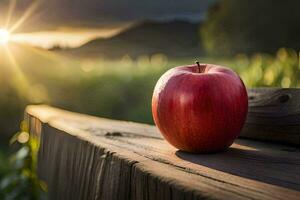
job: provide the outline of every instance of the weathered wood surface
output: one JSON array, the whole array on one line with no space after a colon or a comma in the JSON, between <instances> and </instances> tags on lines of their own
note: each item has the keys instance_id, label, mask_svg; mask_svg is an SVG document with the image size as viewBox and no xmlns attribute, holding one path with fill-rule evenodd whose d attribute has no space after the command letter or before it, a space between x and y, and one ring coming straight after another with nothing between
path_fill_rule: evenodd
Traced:
<instances>
[{"instance_id":1,"label":"weathered wood surface","mask_svg":"<svg viewBox=\"0 0 300 200\"><path fill-rule=\"evenodd\" d=\"M40 135L41 140L38 158L38 166L39 176L47 182L49 189L49 199L134 199L138 200L149 199L157 200L162 199L262 199L281 199L285 200L299 199L300 193L300 148L269 144L239 138L228 151L222 153L197 155L185 153L177 150L163 140L155 127L141 124L104 119L65 111L45 106L29 106L26 111L32 133Z\"/></svg>"},{"instance_id":2,"label":"weathered wood surface","mask_svg":"<svg viewBox=\"0 0 300 200\"><path fill-rule=\"evenodd\" d=\"M263 140L268 141L277 142L295 145L300 145L300 89L293 89L271 88L262 88L258 89L248 89L249 104L249 108L247 120L245 125L240 136L244 137Z\"/></svg>"}]
</instances>

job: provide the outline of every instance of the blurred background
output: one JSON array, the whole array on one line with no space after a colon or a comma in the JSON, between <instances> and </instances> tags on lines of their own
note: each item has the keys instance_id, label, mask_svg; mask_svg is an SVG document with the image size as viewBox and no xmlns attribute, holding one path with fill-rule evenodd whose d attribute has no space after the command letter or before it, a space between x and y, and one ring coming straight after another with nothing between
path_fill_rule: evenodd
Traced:
<instances>
[{"instance_id":1,"label":"blurred background","mask_svg":"<svg viewBox=\"0 0 300 200\"><path fill-rule=\"evenodd\" d=\"M247 87L300 87L300 66L299 61L300 39L300 0L263 0L203 0L199 1L189 0L85 0L0 0L0 178L11 170L8 157L10 150L8 141L19 129L25 106L29 104L46 104L74 111L98 116L153 124L151 113L151 97L154 86L160 75L170 68L181 65L192 64L196 61L225 65L232 68L240 74ZM8 185L2 182L0 188Z\"/></svg>"}]
</instances>

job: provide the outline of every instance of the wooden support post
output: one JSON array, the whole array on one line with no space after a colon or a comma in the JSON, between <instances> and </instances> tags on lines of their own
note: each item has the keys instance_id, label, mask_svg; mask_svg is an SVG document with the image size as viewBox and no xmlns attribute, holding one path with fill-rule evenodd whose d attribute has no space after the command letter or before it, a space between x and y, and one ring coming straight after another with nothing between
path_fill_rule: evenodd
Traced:
<instances>
[{"instance_id":1,"label":"wooden support post","mask_svg":"<svg viewBox=\"0 0 300 200\"><path fill-rule=\"evenodd\" d=\"M300 89L295 89L263 88L261 89L252 89L248 90L249 106L248 117L245 125L241 134L242 137L261 140L264 141L270 141L279 143L283 143L295 145L300 145Z\"/></svg>"}]
</instances>

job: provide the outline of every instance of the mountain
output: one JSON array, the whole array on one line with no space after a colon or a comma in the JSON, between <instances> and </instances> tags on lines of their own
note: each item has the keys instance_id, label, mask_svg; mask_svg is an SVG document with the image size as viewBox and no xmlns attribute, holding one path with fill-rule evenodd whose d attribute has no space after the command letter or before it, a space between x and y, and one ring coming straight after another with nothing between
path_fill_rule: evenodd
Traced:
<instances>
[{"instance_id":1,"label":"mountain","mask_svg":"<svg viewBox=\"0 0 300 200\"><path fill-rule=\"evenodd\" d=\"M64 50L65 53L78 56L92 57L97 56L102 57L118 57L126 55L133 57L146 54L149 55L156 53L162 53L170 57L176 57L197 56L201 55L202 51L198 32L200 24L183 21L158 22L152 21L144 21L146 22L139 23L110 38L104 39L95 39L78 48L74 49Z\"/></svg>"},{"instance_id":2,"label":"mountain","mask_svg":"<svg viewBox=\"0 0 300 200\"><path fill-rule=\"evenodd\" d=\"M11 17L11 24L12 24L19 20L21 16L26 15L26 20L19 29L18 32L30 32L45 29L54 29L60 26L83 27L93 27L97 26L101 27L122 24L146 19L157 20L169 20L180 19L192 21L198 21L202 20L207 10L216 0L203 0L199 1L191 0L185 0L184 3L180 0L165 1L157 0L101 0L37 0L20 0L16 1L10 0L0 0L0 26L6 23L6 21L10 8L14 8Z\"/></svg>"}]
</instances>

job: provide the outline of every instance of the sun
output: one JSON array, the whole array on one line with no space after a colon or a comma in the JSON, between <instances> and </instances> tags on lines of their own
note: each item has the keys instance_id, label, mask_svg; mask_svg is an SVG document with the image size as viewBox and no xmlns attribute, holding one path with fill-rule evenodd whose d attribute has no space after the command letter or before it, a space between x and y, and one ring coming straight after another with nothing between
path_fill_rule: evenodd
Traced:
<instances>
[{"instance_id":1,"label":"sun","mask_svg":"<svg viewBox=\"0 0 300 200\"><path fill-rule=\"evenodd\" d=\"M10 38L10 34L8 30L0 28L0 45L6 45L8 43Z\"/></svg>"}]
</instances>

